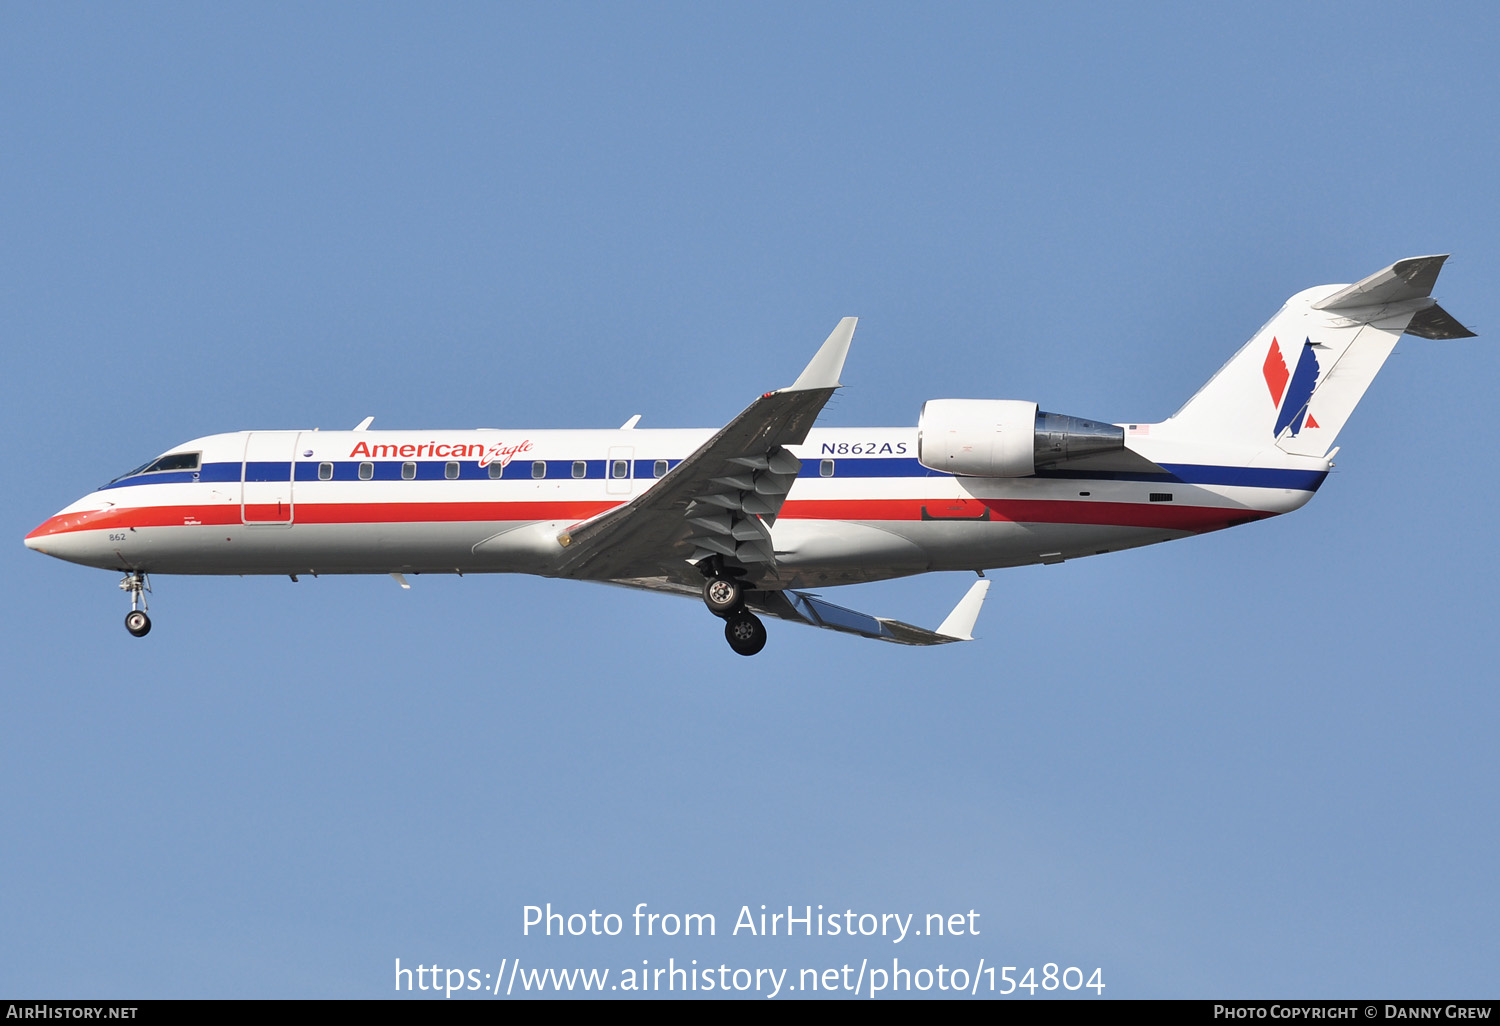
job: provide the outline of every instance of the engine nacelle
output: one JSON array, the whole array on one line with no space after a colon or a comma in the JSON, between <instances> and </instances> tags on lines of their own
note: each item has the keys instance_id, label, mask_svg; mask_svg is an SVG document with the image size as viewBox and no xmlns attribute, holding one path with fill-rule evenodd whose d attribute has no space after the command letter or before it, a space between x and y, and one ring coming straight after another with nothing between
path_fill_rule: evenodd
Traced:
<instances>
[{"instance_id":1,"label":"engine nacelle","mask_svg":"<svg viewBox=\"0 0 1500 1026\"><path fill-rule=\"evenodd\" d=\"M1009 400L966 400L944 399L928 401L923 405L918 424L918 461L929 469L961 475L997 477L1024 477L1035 473L1034 448L1038 403Z\"/></svg>"},{"instance_id":2,"label":"engine nacelle","mask_svg":"<svg viewBox=\"0 0 1500 1026\"><path fill-rule=\"evenodd\" d=\"M919 419L918 460L925 468L965 476L998 477L1023 477L1033 475L1037 469L1124 449L1124 430L1117 426L1075 417L1039 411L1037 403L1011 400L968 400L946 399L925 402Z\"/></svg>"}]
</instances>

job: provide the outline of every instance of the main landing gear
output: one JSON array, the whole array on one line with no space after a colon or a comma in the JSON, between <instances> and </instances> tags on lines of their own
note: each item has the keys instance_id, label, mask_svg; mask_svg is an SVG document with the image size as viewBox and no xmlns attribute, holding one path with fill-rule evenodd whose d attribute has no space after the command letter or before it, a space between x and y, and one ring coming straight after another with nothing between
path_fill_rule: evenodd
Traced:
<instances>
[{"instance_id":1,"label":"main landing gear","mask_svg":"<svg viewBox=\"0 0 1500 1026\"><path fill-rule=\"evenodd\" d=\"M726 618L725 637L733 651L744 656L751 656L760 652L765 646L767 639L767 631L759 618L749 612L741 611Z\"/></svg>"},{"instance_id":2,"label":"main landing gear","mask_svg":"<svg viewBox=\"0 0 1500 1026\"><path fill-rule=\"evenodd\" d=\"M119 585L120 589L129 593L131 602L131 611L125 616L125 627L132 636L144 637L151 630L151 621L146 611L147 607L146 594L150 592L149 578L142 573L133 572L124 576Z\"/></svg>"},{"instance_id":3,"label":"main landing gear","mask_svg":"<svg viewBox=\"0 0 1500 1026\"><path fill-rule=\"evenodd\" d=\"M704 602L710 611L725 620L725 637L733 651L744 656L753 656L763 649L767 640L767 632L760 619L743 608L745 587L743 583L715 568L716 572L706 582L703 591Z\"/></svg>"},{"instance_id":4,"label":"main landing gear","mask_svg":"<svg viewBox=\"0 0 1500 1026\"><path fill-rule=\"evenodd\" d=\"M726 617L739 610L743 603L744 587L738 580L725 576L714 576L706 582L703 591L704 601L710 611L716 615Z\"/></svg>"}]
</instances>

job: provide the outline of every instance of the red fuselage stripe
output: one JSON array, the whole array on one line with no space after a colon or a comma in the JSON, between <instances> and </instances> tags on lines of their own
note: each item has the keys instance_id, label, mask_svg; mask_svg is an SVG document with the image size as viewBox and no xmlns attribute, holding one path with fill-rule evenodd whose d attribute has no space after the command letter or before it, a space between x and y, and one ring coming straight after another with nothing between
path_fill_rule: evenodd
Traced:
<instances>
[{"instance_id":1,"label":"red fuselage stripe","mask_svg":"<svg viewBox=\"0 0 1500 1026\"><path fill-rule=\"evenodd\" d=\"M781 518L875 522L935 520L960 523L985 517L1000 522L1138 527L1194 532L1211 531L1275 514L1238 507L1187 506L1168 503L1128 503L1099 501L1007 499L971 500L963 514L946 516L949 500L897 499L788 501L780 514ZM621 504L604 501L518 501L504 502L297 503L290 513L294 524L502 523L558 520L577 524ZM274 504L245 506L227 504L120 507L54 516L27 537L40 537L89 530L198 526L232 526L250 522L277 522L286 519L288 513Z\"/></svg>"}]
</instances>

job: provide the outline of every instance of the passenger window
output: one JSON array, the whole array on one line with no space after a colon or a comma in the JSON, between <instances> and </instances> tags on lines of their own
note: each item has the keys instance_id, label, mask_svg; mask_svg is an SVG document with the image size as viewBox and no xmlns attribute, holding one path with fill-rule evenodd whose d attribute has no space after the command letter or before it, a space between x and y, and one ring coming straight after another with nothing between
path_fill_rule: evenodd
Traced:
<instances>
[{"instance_id":1,"label":"passenger window","mask_svg":"<svg viewBox=\"0 0 1500 1026\"><path fill-rule=\"evenodd\" d=\"M615 479L626 479L629 475L629 462L625 460L616 460L612 461L611 476Z\"/></svg>"},{"instance_id":2,"label":"passenger window","mask_svg":"<svg viewBox=\"0 0 1500 1026\"><path fill-rule=\"evenodd\" d=\"M575 479L581 479L586 476L587 466L585 461L575 461L572 465L572 477Z\"/></svg>"},{"instance_id":3,"label":"passenger window","mask_svg":"<svg viewBox=\"0 0 1500 1026\"><path fill-rule=\"evenodd\" d=\"M331 462L323 462L319 464L318 473L318 479L321 481L329 481L333 479L334 466Z\"/></svg>"},{"instance_id":4,"label":"passenger window","mask_svg":"<svg viewBox=\"0 0 1500 1026\"><path fill-rule=\"evenodd\" d=\"M820 476L825 478L834 476L835 468L835 460L822 460L820 463Z\"/></svg>"},{"instance_id":5,"label":"passenger window","mask_svg":"<svg viewBox=\"0 0 1500 1026\"><path fill-rule=\"evenodd\" d=\"M497 462L491 462L488 466L488 475L490 479L499 479L503 477L504 471L504 464Z\"/></svg>"},{"instance_id":6,"label":"passenger window","mask_svg":"<svg viewBox=\"0 0 1500 1026\"><path fill-rule=\"evenodd\" d=\"M664 477L668 470L668 460L655 460L653 467L653 477L658 478Z\"/></svg>"},{"instance_id":7,"label":"passenger window","mask_svg":"<svg viewBox=\"0 0 1500 1026\"><path fill-rule=\"evenodd\" d=\"M360 480L371 480L373 477L373 464L369 462L362 462L359 466L358 476Z\"/></svg>"},{"instance_id":8,"label":"passenger window","mask_svg":"<svg viewBox=\"0 0 1500 1026\"><path fill-rule=\"evenodd\" d=\"M416 464L413 462L405 462L402 467L402 480L414 480L416 477Z\"/></svg>"},{"instance_id":9,"label":"passenger window","mask_svg":"<svg viewBox=\"0 0 1500 1026\"><path fill-rule=\"evenodd\" d=\"M448 480L458 480L460 467L459 463L455 461L446 462L445 469L445 478Z\"/></svg>"},{"instance_id":10,"label":"passenger window","mask_svg":"<svg viewBox=\"0 0 1500 1026\"><path fill-rule=\"evenodd\" d=\"M533 479L544 479L546 476L547 466L545 461L533 461L531 468L531 475Z\"/></svg>"}]
</instances>

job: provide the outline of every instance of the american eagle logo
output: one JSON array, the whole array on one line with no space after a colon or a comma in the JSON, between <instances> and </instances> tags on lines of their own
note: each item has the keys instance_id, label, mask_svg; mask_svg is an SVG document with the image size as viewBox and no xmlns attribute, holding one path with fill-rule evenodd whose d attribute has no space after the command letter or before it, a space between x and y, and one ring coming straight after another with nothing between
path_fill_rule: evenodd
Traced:
<instances>
[{"instance_id":1,"label":"american eagle logo","mask_svg":"<svg viewBox=\"0 0 1500 1026\"><path fill-rule=\"evenodd\" d=\"M1304 427L1315 429L1320 426L1308 411L1308 405L1318 381L1320 366L1310 339L1304 342L1294 371L1290 372L1278 341L1274 337L1262 369L1273 403L1279 410L1273 434L1277 438L1289 427L1292 436L1297 436Z\"/></svg>"}]
</instances>

